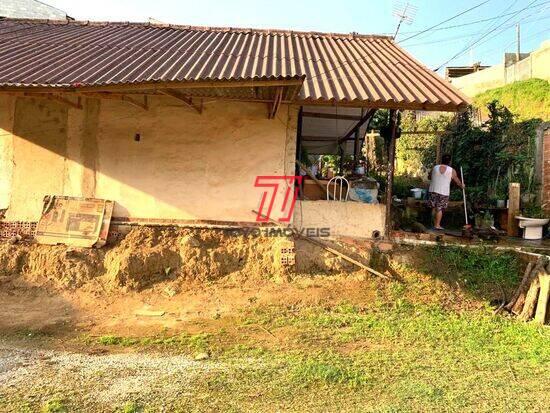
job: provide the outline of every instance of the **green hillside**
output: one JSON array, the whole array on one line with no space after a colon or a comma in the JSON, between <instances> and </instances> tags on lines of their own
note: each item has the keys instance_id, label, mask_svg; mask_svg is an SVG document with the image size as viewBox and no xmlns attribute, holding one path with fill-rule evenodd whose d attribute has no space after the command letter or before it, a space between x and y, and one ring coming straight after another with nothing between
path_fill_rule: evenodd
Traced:
<instances>
[{"instance_id":1,"label":"green hillside","mask_svg":"<svg viewBox=\"0 0 550 413\"><path fill-rule=\"evenodd\" d=\"M518 120L526 120L536 118L546 121L550 121L550 85L548 81L540 79L531 79L529 80L516 82L499 88L489 90L477 95L474 99L474 105L479 107L484 110L487 103L493 100L497 100L512 112L518 116Z\"/></svg>"}]
</instances>

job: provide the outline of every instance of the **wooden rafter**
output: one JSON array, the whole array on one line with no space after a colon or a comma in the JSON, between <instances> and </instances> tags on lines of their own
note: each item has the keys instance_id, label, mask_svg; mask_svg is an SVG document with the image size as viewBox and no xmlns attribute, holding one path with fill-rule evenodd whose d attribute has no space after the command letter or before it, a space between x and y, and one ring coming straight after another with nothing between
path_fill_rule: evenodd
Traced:
<instances>
[{"instance_id":1,"label":"wooden rafter","mask_svg":"<svg viewBox=\"0 0 550 413\"><path fill-rule=\"evenodd\" d=\"M270 108L268 118L270 119L274 119L278 111L280 106L283 99L283 93L284 89L282 86L278 86L276 90L273 102L270 104Z\"/></svg>"},{"instance_id":2,"label":"wooden rafter","mask_svg":"<svg viewBox=\"0 0 550 413\"><path fill-rule=\"evenodd\" d=\"M121 100L129 103L144 110L148 110L148 100L146 95L143 96L143 101L141 101L135 98L128 95L123 95Z\"/></svg>"},{"instance_id":3,"label":"wooden rafter","mask_svg":"<svg viewBox=\"0 0 550 413\"><path fill-rule=\"evenodd\" d=\"M361 116L357 115L348 115L332 113L324 113L310 112L306 112L304 111L302 116L304 117L317 118L328 119L349 120L353 120L357 121L361 120Z\"/></svg>"},{"instance_id":4,"label":"wooden rafter","mask_svg":"<svg viewBox=\"0 0 550 413\"><path fill-rule=\"evenodd\" d=\"M163 89L158 91L160 92L160 93L174 98L182 102L188 107L194 110L201 115L202 111L202 105L200 106L196 105L192 100L193 99L189 97L178 91L171 89Z\"/></svg>"},{"instance_id":5,"label":"wooden rafter","mask_svg":"<svg viewBox=\"0 0 550 413\"><path fill-rule=\"evenodd\" d=\"M78 97L76 103L71 100L66 98L66 97L60 95L52 94L52 99L71 107L77 109L81 110L83 108L82 106L81 99L82 98Z\"/></svg>"},{"instance_id":6,"label":"wooden rafter","mask_svg":"<svg viewBox=\"0 0 550 413\"><path fill-rule=\"evenodd\" d=\"M376 109L369 109L361 118L357 123L345 136L341 137L338 141L339 144L344 141L348 139L352 136L360 129L362 125L371 119L376 111Z\"/></svg>"}]
</instances>

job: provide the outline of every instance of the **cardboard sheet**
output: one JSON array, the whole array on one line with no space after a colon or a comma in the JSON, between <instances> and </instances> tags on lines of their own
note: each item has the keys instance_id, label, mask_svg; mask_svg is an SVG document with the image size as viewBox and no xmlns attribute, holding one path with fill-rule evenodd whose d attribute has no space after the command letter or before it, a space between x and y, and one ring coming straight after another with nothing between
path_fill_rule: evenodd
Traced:
<instances>
[{"instance_id":1,"label":"cardboard sheet","mask_svg":"<svg viewBox=\"0 0 550 413\"><path fill-rule=\"evenodd\" d=\"M100 199L59 196L45 196L43 210L41 218L37 225L36 238L39 243L50 245L64 244L79 247L101 247L106 243L114 202Z\"/></svg>"}]
</instances>

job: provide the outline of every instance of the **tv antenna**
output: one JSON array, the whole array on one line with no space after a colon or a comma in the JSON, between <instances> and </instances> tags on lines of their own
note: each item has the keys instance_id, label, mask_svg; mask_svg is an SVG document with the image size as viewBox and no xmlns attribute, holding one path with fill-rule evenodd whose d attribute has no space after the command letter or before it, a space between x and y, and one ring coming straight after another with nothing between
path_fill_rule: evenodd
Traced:
<instances>
[{"instance_id":1,"label":"tv antenna","mask_svg":"<svg viewBox=\"0 0 550 413\"><path fill-rule=\"evenodd\" d=\"M392 15L398 18L398 22L397 27L395 33L393 37L394 41L397 36L401 26L404 23L408 25L412 24L414 20L418 8L407 1L406 2L400 1L395 1Z\"/></svg>"}]
</instances>

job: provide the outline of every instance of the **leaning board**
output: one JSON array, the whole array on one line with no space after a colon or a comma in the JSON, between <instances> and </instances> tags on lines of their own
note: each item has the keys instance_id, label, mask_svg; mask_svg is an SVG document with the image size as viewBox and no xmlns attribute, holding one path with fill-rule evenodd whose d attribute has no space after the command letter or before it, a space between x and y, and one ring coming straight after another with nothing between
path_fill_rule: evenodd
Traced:
<instances>
[{"instance_id":1,"label":"leaning board","mask_svg":"<svg viewBox=\"0 0 550 413\"><path fill-rule=\"evenodd\" d=\"M36 239L41 244L53 245L64 244L79 247L91 247L98 243L102 229L105 231L105 225L104 220L106 209L108 205L108 201L100 199L59 196L45 196L42 215L38 223L36 231Z\"/></svg>"}]
</instances>

